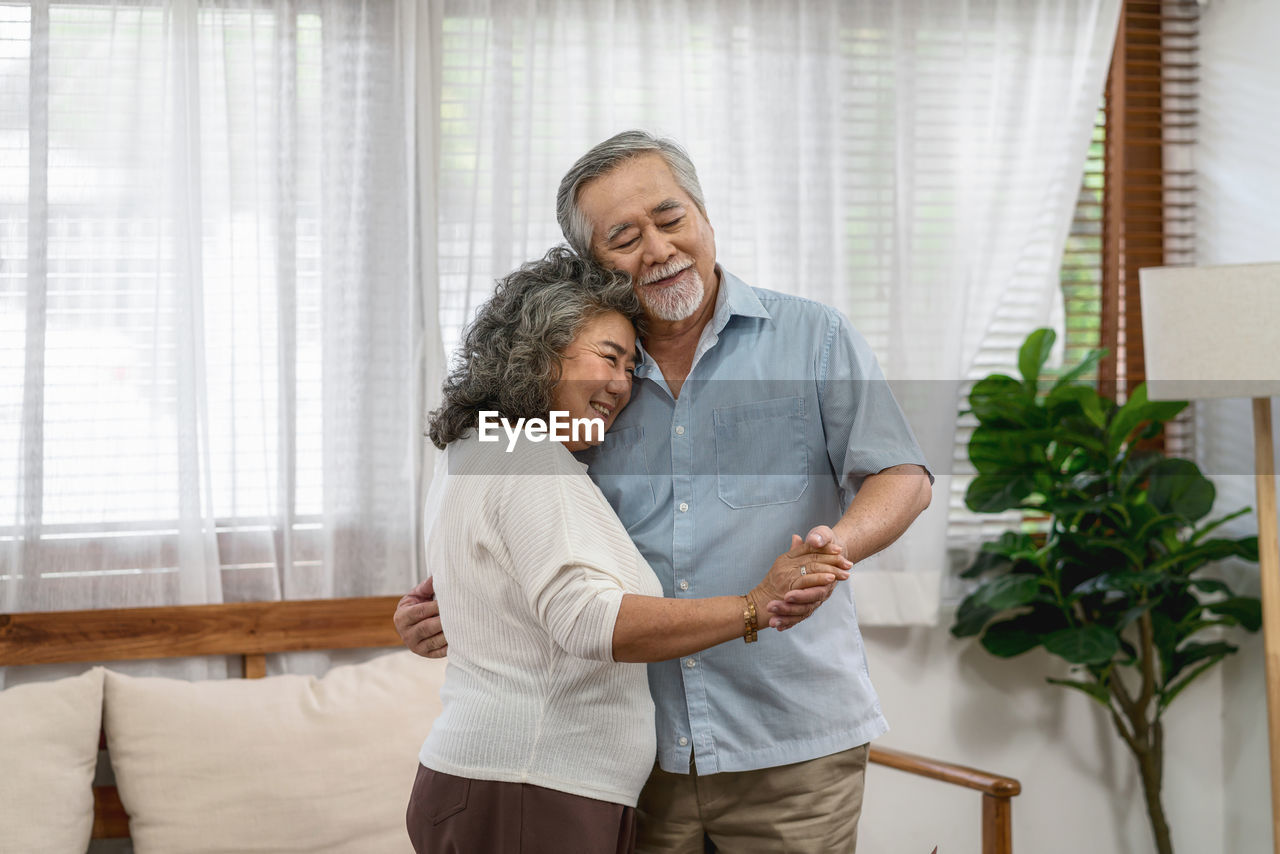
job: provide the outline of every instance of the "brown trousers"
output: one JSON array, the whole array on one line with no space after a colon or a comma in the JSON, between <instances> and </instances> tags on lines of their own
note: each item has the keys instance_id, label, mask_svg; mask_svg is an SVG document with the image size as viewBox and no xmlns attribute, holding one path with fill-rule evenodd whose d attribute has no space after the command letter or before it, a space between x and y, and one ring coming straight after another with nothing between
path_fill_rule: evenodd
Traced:
<instances>
[{"instance_id":1,"label":"brown trousers","mask_svg":"<svg viewBox=\"0 0 1280 854\"><path fill-rule=\"evenodd\" d=\"M731 854L851 854L855 850L869 746L864 745L832 755L794 764L750 771L699 775L691 762L690 774L670 774L656 766L639 798L638 810L640 824L637 851L648 854L704 854L704 838L714 845L714 850Z\"/></svg>"},{"instance_id":2,"label":"brown trousers","mask_svg":"<svg viewBox=\"0 0 1280 854\"><path fill-rule=\"evenodd\" d=\"M633 854L636 840L636 809L529 784L477 780L449 775L419 766L406 814L409 837L417 854L558 854L569 851L585 854Z\"/></svg>"}]
</instances>

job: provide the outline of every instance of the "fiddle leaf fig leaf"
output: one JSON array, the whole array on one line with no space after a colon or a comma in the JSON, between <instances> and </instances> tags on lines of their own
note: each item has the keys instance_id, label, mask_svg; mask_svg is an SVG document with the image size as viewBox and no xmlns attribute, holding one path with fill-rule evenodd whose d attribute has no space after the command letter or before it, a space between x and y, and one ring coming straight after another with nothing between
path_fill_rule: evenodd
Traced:
<instances>
[{"instance_id":1,"label":"fiddle leaf fig leaf","mask_svg":"<svg viewBox=\"0 0 1280 854\"><path fill-rule=\"evenodd\" d=\"M1030 448L1036 439L1028 431L1003 429L983 424L976 428L970 438L968 449L969 457L979 474L1010 474L1026 470L1032 463Z\"/></svg>"},{"instance_id":2,"label":"fiddle leaf fig leaf","mask_svg":"<svg viewBox=\"0 0 1280 854\"><path fill-rule=\"evenodd\" d=\"M1118 619L1114 627L1114 631L1118 633L1122 631L1154 606L1154 601L1149 600L1132 607L1126 610Z\"/></svg>"},{"instance_id":3,"label":"fiddle leaf fig leaf","mask_svg":"<svg viewBox=\"0 0 1280 854\"><path fill-rule=\"evenodd\" d=\"M1099 536L1079 537L1079 542L1086 552L1096 557L1102 556L1109 552L1118 553L1123 556L1128 563L1133 566L1141 565L1144 556L1135 549L1133 545L1118 538Z\"/></svg>"},{"instance_id":4,"label":"fiddle leaf fig leaf","mask_svg":"<svg viewBox=\"0 0 1280 854\"><path fill-rule=\"evenodd\" d=\"M1029 426L1030 422L1026 415L1025 410L1033 401L1021 384L1010 376L996 373L981 380L975 384L969 395L970 408L981 424L1013 424Z\"/></svg>"},{"instance_id":5,"label":"fiddle leaf fig leaf","mask_svg":"<svg viewBox=\"0 0 1280 854\"><path fill-rule=\"evenodd\" d=\"M1145 421L1166 422L1174 417L1188 405L1186 401L1163 402L1152 402L1148 400L1145 383L1140 383L1134 388L1123 406L1118 409L1107 428L1108 446L1110 456L1115 457L1119 450L1128 440L1132 432Z\"/></svg>"},{"instance_id":6,"label":"fiddle leaf fig leaf","mask_svg":"<svg viewBox=\"0 0 1280 854\"><path fill-rule=\"evenodd\" d=\"M1258 562L1258 536L1250 536L1233 541L1235 545L1235 555L1249 562Z\"/></svg>"},{"instance_id":7,"label":"fiddle leaf fig leaf","mask_svg":"<svg viewBox=\"0 0 1280 854\"><path fill-rule=\"evenodd\" d=\"M1008 567L1020 560L1035 560L1037 553L1037 547L1033 539L1026 533L1006 531L996 540L984 543L968 568L961 573L962 578L976 578L993 570Z\"/></svg>"},{"instance_id":8,"label":"fiddle leaf fig leaf","mask_svg":"<svg viewBox=\"0 0 1280 854\"><path fill-rule=\"evenodd\" d=\"M1025 341L1020 349L1018 359L1019 370L1026 388L1033 393L1036 391L1040 374L1056 340L1056 333L1050 328L1041 328L1032 332Z\"/></svg>"},{"instance_id":9,"label":"fiddle leaf fig leaf","mask_svg":"<svg viewBox=\"0 0 1280 854\"><path fill-rule=\"evenodd\" d=\"M996 540L982 544L981 550L1005 555L1011 558L1020 557L1031 557L1037 550L1037 545L1032 536L1024 532L1006 531Z\"/></svg>"},{"instance_id":10,"label":"fiddle leaf fig leaf","mask_svg":"<svg viewBox=\"0 0 1280 854\"><path fill-rule=\"evenodd\" d=\"M1153 640L1159 655L1163 672L1167 673L1172 664L1175 648L1179 641L1179 636L1173 620L1167 614L1160 610L1152 610L1151 615L1151 621L1153 632ZM1165 678L1166 685L1169 680Z\"/></svg>"},{"instance_id":11,"label":"fiddle leaf fig leaf","mask_svg":"<svg viewBox=\"0 0 1280 854\"><path fill-rule=\"evenodd\" d=\"M1232 593L1230 586L1221 580L1206 578L1198 578L1189 580L1188 584L1200 592L1210 594L1224 593L1228 595Z\"/></svg>"},{"instance_id":12,"label":"fiddle leaf fig leaf","mask_svg":"<svg viewBox=\"0 0 1280 854\"><path fill-rule=\"evenodd\" d=\"M1157 707L1158 712L1162 712L1180 693L1198 677L1224 658L1225 654L1213 656L1203 661L1175 683L1169 683L1159 695Z\"/></svg>"},{"instance_id":13,"label":"fiddle leaf fig leaf","mask_svg":"<svg viewBox=\"0 0 1280 854\"><path fill-rule=\"evenodd\" d=\"M1016 608L1029 603L1034 600L1039 591L1040 583L1036 576L1009 573L998 577L983 584L970 597L975 605L982 606L997 612Z\"/></svg>"},{"instance_id":14,"label":"fiddle leaf fig leaf","mask_svg":"<svg viewBox=\"0 0 1280 854\"><path fill-rule=\"evenodd\" d=\"M1067 627L1067 618L1058 606L1041 601L1031 603L1031 608L1010 619L991 624L982 640L983 647L993 654L1002 657L1014 657L1040 645L1045 637L1050 633Z\"/></svg>"},{"instance_id":15,"label":"fiddle leaf fig leaf","mask_svg":"<svg viewBox=\"0 0 1280 854\"><path fill-rule=\"evenodd\" d=\"M1204 477L1195 463L1189 460L1175 458L1162 460L1151 468L1149 476L1148 499L1159 511L1176 515L1190 522L1201 519L1210 512L1217 492L1211 481Z\"/></svg>"},{"instance_id":16,"label":"fiddle leaf fig leaf","mask_svg":"<svg viewBox=\"0 0 1280 854\"><path fill-rule=\"evenodd\" d=\"M1134 538L1136 542L1145 542L1152 538L1152 533L1164 528L1170 528L1176 531L1185 525L1182 517L1174 513L1163 513L1155 515L1143 522Z\"/></svg>"},{"instance_id":17,"label":"fiddle leaf fig leaf","mask_svg":"<svg viewBox=\"0 0 1280 854\"><path fill-rule=\"evenodd\" d=\"M1257 597L1239 596L1211 603L1206 606L1208 610L1228 619L1250 632L1258 631L1262 623L1261 601Z\"/></svg>"},{"instance_id":18,"label":"fiddle leaf fig leaf","mask_svg":"<svg viewBox=\"0 0 1280 854\"><path fill-rule=\"evenodd\" d=\"M1106 412L1102 399L1096 390L1088 386L1070 385L1055 385L1045 401L1046 408L1055 418L1061 418L1068 414L1073 406L1078 408L1090 424L1101 430L1106 426Z\"/></svg>"},{"instance_id":19,"label":"fiddle leaf fig leaf","mask_svg":"<svg viewBox=\"0 0 1280 854\"><path fill-rule=\"evenodd\" d=\"M1237 540L1225 539L1212 539L1192 545L1176 542L1170 545L1168 553L1150 564L1149 568L1154 571L1174 571L1185 575L1211 561L1216 561L1231 557L1239 557L1252 562L1257 562L1257 537L1249 537Z\"/></svg>"},{"instance_id":20,"label":"fiddle leaf fig leaf","mask_svg":"<svg viewBox=\"0 0 1280 854\"><path fill-rule=\"evenodd\" d=\"M1125 460L1118 477L1118 485L1122 493L1128 493L1135 485L1144 480L1151 469L1165 459L1164 455L1155 451L1137 451L1130 454Z\"/></svg>"},{"instance_id":21,"label":"fiddle leaf fig leaf","mask_svg":"<svg viewBox=\"0 0 1280 854\"><path fill-rule=\"evenodd\" d=\"M1141 384L1133 390L1124 404L1115 413L1107 429L1109 455L1114 457L1129 435L1141 420L1141 409L1147 402L1145 384Z\"/></svg>"},{"instance_id":22,"label":"fiddle leaf fig leaf","mask_svg":"<svg viewBox=\"0 0 1280 854\"><path fill-rule=\"evenodd\" d=\"M1103 685L1096 682L1087 682L1065 679L1046 678L1046 681L1052 684L1075 689L1083 692L1104 706L1109 706L1110 696L1108 689Z\"/></svg>"},{"instance_id":23,"label":"fiddle leaf fig leaf","mask_svg":"<svg viewBox=\"0 0 1280 854\"><path fill-rule=\"evenodd\" d=\"M1114 572L1100 574L1081 583L1072 590L1072 598L1085 595L1111 591L1131 592L1139 590L1160 582L1163 576L1158 573L1144 572Z\"/></svg>"},{"instance_id":24,"label":"fiddle leaf fig leaf","mask_svg":"<svg viewBox=\"0 0 1280 854\"><path fill-rule=\"evenodd\" d=\"M1036 487L1034 479L1029 475L981 474L970 483L966 491L965 502L967 507L974 512L991 513L1019 507L1022 501L1034 492Z\"/></svg>"},{"instance_id":25,"label":"fiddle leaf fig leaf","mask_svg":"<svg viewBox=\"0 0 1280 854\"><path fill-rule=\"evenodd\" d=\"M976 554L971 564L959 574L963 578L975 578L994 570L1010 566L1012 562L1010 558L1003 554L984 549Z\"/></svg>"},{"instance_id":26,"label":"fiddle leaf fig leaf","mask_svg":"<svg viewBox=\"0 0 1280 854\"><path fill-rule=\"evenodd\" d=\"M1095 349L1088 351L1080 363L1058 377L1053 386L1055 390L1061 387L1068 386L1095 366L1108 352L1104 349Z\"/></svg>"},{"instance_id":27,"label":"fiddle leaf fig leaf","mask_svg":"<svg viewBox=\"0 0 1280 854\"><path fill-rule=\"evenodd\" d=\"M1156 421L1151 421L1146 424L1138 434L1139 440L1148 440L1156 438L1163 430L1163 423Z\"/></svg>"},{"instance_id":28,"label":"fiddle leaf fig leaf","mask_svg":"<svg viewBox=\"0 0 1280 854\"><path fill-rule=\"evenodd\" d=\"M1070 628L1054 632L1044 639L1044 645L1047 650L1073 664L1101 664L1111 659L1120 649L1115 633L1096 624L1082 627Z\"/></svg>"},{"instance_id":29,"label":"fiddle leaf fig leaf","mask_svg":"<svg viewBox=\"0 0 1280 854\"><path fill-rule=\"evenodd\" d=\"M1205 525L1194 532L1190 540L1193 544L1201 540L1211 532L1221 526L1239 517L1247 514L1251 512L1251 508L1245 507Z\"/></svg>"},{"instance_id":30,"label":"fiddle leaf fig leaf","mask_svg":"<svg viewBox=\"0 0 1280 854\"><path fill-rule=\"evenodd\" d=\"M1202 643L1191 642L1185 644L1175 652L1170 666L1165 675L1166 684L1172 683L1178 675L1188 667L1206 659L1219 659L1237 651L1237 646L1224 642Z\"/></svg>"},{"instance_id":31,"label":"fiddle leaf fig leaf","mask_svg":"<svg viewBox=\"0 0 1280 854\"><path fill-rule=\"evenodd\" d=\"M979 634L989 621L995 616L997 612L987 607L971 605L972 595L963 601L957 612L956 619L950 630L954 637L960 638L973 636Z\"/></svg>"},{"instance_id":32,"label":"fiddle leaf fig leaf","mask_svg":"<svg viewBox=\"0 0 1280 854\"><path fill-rule=\"evenodd\" d=\"M1156 423L1163 424L1175 418L1190 405L1188 401L1161 401L1153 402L1149 401L1142 411L1143 420L1148 419ZM1139 386L1145 391L1145 383Z\"/></svg>"},{"instance_id":33,"label":"fiddle leaf fig leaf","mask_svg":"<svg viewBox=\"0 0 1280 854\"><path fill-rule=\"evenodd\" d=\"M1040 645L1041 639L1039 634L1022 627L1018 624L1018 619L995 623L989 626L981 639L982 646L990 653L998 657L1009 658L1022 654Z\"/></svg>"}]
</instances>

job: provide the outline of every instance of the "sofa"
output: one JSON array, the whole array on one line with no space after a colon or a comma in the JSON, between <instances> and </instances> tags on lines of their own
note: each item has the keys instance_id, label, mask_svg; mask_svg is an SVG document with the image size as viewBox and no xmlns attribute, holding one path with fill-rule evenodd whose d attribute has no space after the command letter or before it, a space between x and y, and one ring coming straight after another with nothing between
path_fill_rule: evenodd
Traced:
<instances>
[{"instance_id":1,"label":"sofa","mask_svg":"<svg viewBox=\"0 0 1280 854\"><path fill-rule=\"evenodd\" d=\"M202 681L129 676L107 667L91 666L78 676L13 686L0 694L0 852L16 854L81 854L93 838L130 837L136 854L188 852L354 852L412 854L403 819L422 741L440 709L439 692L446 664L399 650L360 663L335 667L320 677L293 675ZM394 598L324 603L265 603L0 617L0 664L171 657L181 654L239 653L231 668L252 677L265 675L267 653L285 650L399 645L391 621ZM116 784L95 786L102 746ZM298 634L304 620L316 639Z\"/></svg>"},{"instance_id":2,"label":"sofa","mask_svg":"<svg viewBox=\"0 0 1280 854\"><path fill-rule=\"evenodd\" d=\"M93 839L130 838L136 854L213 854L217 852L313 852L317 854L405 854L412 851L403 823L421 742L438 714L446 661L423 659L401 649L392 621L396 597L0 615L0 667L76 663L84 672L66 678L16 685L0 692L0 854L83 854ZM1017 780L873 746L871 762L982 791L983 854L1011 853L1010 811ZM247 677L203 681L131 676L110 668L111 661L232 655L227 668ZM336 666L321 676L268 675L268 655L289 652L397 648L361 663ZM114 774L114 784L99 782L108 763Z\"/></svg>"}]
</instances>

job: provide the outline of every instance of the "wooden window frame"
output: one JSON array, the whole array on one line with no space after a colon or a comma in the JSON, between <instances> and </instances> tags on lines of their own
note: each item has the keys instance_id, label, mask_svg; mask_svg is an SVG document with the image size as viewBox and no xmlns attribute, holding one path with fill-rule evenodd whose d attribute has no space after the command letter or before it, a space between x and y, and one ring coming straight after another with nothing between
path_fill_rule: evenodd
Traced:
<instances>
[{"instance_id":1,"label":"wooden window frame","mask_svg":"<svg viewBox=\"0 0 1280 854\"><path fill-rule=\"evenodd\" d=\"M1190 0L1124 0L1105 95L1105 151L1102 234L1100 345L1108 351L1098 370L1099 389L1104 395L1123 397L1145 379L1139 276L1140 268L1193 263L1194 257L1194 175L1189 164L1179 164L1175 148L1193 145L1197 118L1194 87L1198 79L1196 48L1200 7Z\"/></svg>"}]
</instances>

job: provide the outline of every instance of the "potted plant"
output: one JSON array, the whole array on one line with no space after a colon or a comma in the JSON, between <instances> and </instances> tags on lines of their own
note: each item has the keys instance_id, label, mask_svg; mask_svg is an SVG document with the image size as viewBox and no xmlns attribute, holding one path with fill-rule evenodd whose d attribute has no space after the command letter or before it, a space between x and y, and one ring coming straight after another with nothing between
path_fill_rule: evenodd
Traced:
<instances>
[{"instance_id":1,"label":"potted plant","mask_svg":"<svg viewBox=\"0 0 1280 854\"><path fill-rule=\"evenodd\" d=\"M1210 536L1225 522L1250 511L1246 508L1207 522L1216 489L1192 461L1169 457L1148 445L1187 404L1148 401L1144 385L1134 388L1122 406L1079 380L1103 355L1097 350L1052 382L1039 380L1056 335L1042 328L1029 336L1019 351L1019 379L996 373L975 384L968 400L978 423L967 448L978 473L966 492L966 505L975 512L1023 511L1024 524L985 544L963 577L981 580L959 607L951 632L957 637L979 636L983 648L999 657L1015 657L1040 646L1071 665L1069 678L1048 678L1051 683L1081 691L1103 706L1137 763L1158 853L1172 854L1170 832L1161 801L1164 714L1189 684L1238 648L1221 637L1225 626L1257 631L1262 620L1259 599L1235 594L1228 584L1203 572L1212 562L1232 556L1257 561L1257 537L1235 539Z\"/></svg>"}]
</instances>

